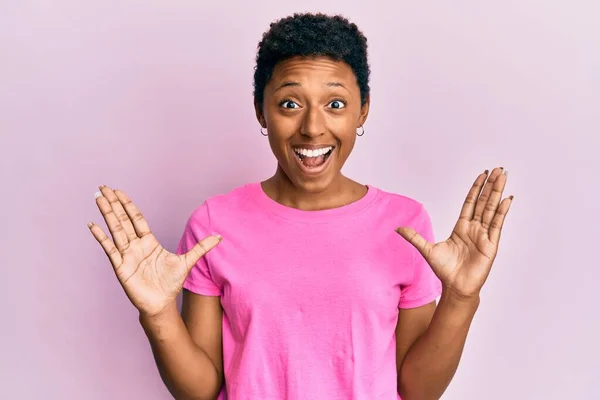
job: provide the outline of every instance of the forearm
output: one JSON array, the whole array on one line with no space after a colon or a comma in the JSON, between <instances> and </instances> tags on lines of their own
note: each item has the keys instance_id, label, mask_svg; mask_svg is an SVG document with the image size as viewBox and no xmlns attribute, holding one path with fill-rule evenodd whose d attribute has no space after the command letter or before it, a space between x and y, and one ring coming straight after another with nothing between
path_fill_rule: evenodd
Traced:
<instances>
[{"instance_id":1,"label":"forearm","mask_svg":"<svg viewBox=\"0 0 600 400\"><path fill-rule=\"evenodd\" d=\"M171 393L176 399L185 400L213 400L217 398L222 382L221 375L208 355L194 343L175 305L157 317L149 318L140 315L140 322L150 342L156 363L163 381Z\"/></svg>"},{"instance_id":2,"label":"forearm","mask_svg":"<svg viewBox=\"0 0 600 400\"><path fill-rule=\"evenodd\" d=\"M479 304L479 298L469 299L459 299L444 291L428 329L410 348L401 366L399 376L399 392L404 400L436 400L440 398L452 379L457 369L472 320Z\"/></svg>"}]
</instances>

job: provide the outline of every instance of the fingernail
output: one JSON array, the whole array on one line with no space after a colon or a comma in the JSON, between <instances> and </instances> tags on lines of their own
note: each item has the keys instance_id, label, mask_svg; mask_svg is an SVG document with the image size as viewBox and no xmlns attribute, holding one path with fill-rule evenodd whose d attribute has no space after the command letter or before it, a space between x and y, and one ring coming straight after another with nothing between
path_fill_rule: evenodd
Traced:
<instances>
[{"instance_id":1,"label":"fingernail","mask_svg":"<svg viewBox=\"0 0 600 400\"><path fill-rule=\"evenodd\" d=\"M504 170L503 173L506 177L508 174L508 170Z\"/></svg>"},{"instance_id":2,"label":"fingernail","mask_svg":"<svg viewBox=\"0 0 600 400\"><path fill-rule=\"evenodd\" d=\"M102 189L106 187L106 185L101 185L97 188Z\"/></svg>"},{"instance_id":3,"label":"fingernail","mask_svg":"<svg viewBox=\"0 0 600 400\"><path fill-rule=\"evenodd\" d=\"M514 197L513 195L510 195L509 198L511 201L515 198Z\"/></svg>"},{"instance_id":4,"label":"fingernail","mask_svg":"<svg viewBox=\"0 0 600 400\"><path fill-rule=\"evenodd\" d=\"M96 200L97 198L98 200L98 198L103 196L101 192L95 192L94 196Z\"/></svg>"},{"instance_id":5,"label":"fingernail","mask_svg":"<svg viewBox=\"0 0 600 400\"><path fill-rule=\"evenodd\" d=\"M484 173L486 176L489 172L490 171L486 169L484 172Z\"/></svg>"},{"instance_id":6,"label":"fingernail","mask_svg":"<svg viewBox=\"0 0 600 400\"><path fill-rule=\"evenodd\" d=\"M219 242L223 240L223 237L219 234L214 235L216 236L219 241Z\"/></svg>"},{"instance_id":7,"label":"fingernail","mask_svg":"<svg viewBox=\"0 0 600 400\"><path fill-rule=\"evenodd\" d=\"M87 224L88 228L90 228L94 225L92 224L94 223L90 222Z\"/></svg>"}]
</instances>

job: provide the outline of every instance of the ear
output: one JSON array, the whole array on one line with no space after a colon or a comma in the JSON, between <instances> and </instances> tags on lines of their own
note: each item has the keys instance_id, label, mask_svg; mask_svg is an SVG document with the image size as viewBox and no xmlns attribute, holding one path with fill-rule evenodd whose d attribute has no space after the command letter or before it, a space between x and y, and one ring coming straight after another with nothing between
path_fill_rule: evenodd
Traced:
<instances>
[{"instance_id":1,"label":"ear","mask_svg":"<svg viewBox=\"0 0 600 400\"><path fill-rule=\"evenodd\" d=\"M360 115L359 116L357 128L363 126L367 119L369 113L370 105L370 96L367 96L367 97L363 106L362 104Z\"/></svg>"},{"instance_id":2,"label":"ear","mask_svg":"<svg viewBox=\"0 0 600 400\"><path fill-rule=\"evenodd\" d=\"M266 125L266 121L263 113L262 106L258 103L256 97L254 100L254 105L256 116L257 119L262 128L267 128Z\"/></svg>"}]
</instances>

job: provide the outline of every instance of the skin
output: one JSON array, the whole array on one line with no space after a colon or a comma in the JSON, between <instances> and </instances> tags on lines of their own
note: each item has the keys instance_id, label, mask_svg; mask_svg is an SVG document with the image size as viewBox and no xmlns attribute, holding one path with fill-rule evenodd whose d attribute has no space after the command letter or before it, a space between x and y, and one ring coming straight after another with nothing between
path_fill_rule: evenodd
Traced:
<instances>
[{"instance_id":1,"label":"skin","mask_svg":"<svg viewBox=\"0 0 600 400\"><path fill-rule=\"evenodd\" d=\"M402 359L398 358L398 390L404 400L432 400L440 398L451 381L456 371L463 351L470 325L480 302L480 292L488 277L497 254L503 225L514 196L501 199L507 180L507 173L500 167L493 170L489 176L487 170L478 176L469 191L461 210L459 218L449 238L439 243L429 243L410 227L401 227L396 231L420 252L443 284L442 296L427 328L412 344Z\"/></svg>"},{"instance_id":2,"label":"skin","mask_svg":"<svg viewBox=\"0 0 600 400\"><path fill-rule=\"evenodd\" d=\"M139 210L124 192L101 185L101 195L95 200L111 234L111 240L97 224L89 223L90 231L106 253L125 292L139 312L140 322L148 337L161 377L176 399L215 400L224 382L221 325L223 311L218 297L202 296L183 290L183 308L180 316L175 301L190 270L199 258L219 244L221 237L206 237L184 255L171 254L159 244ZM304 210L319 210L339 207L360 199L367 191L366 187L344 176L341 171L355 144L357 130L367 119L370 101L361 104L360 91L353 71L345 63L325 58L301 58L297 57L278 64L264 92L264 104L255 104L256 116L262 127L268 129L268 140L277 162L276 173L262 184L265 194L282 204ZM442 282L443 290L440 301L416 308L399 310L396 331L398 390L404 400L434 400L442 395L457 369L471 321L479 305L481 289L487 279L498 250L501 230L513 196L501 200L507 177L500 167L490 173L486 171L478 176L468 194L455 227L447 240L434 244L426 241L410 227L399 227L397 233L420 252ZM304 173L295 159L292 146L335 145L328 167L318 175Z\"/></svg>"},{"instance_id":3,"label":"skin","mask_svg":"<svg viewBox=\"0 0 600 400\"><path fill-rule=\"evenodd\" d=\"M109 229L112 239L108 237L100 227L92 222L88 224L89 229L108 257L118 280L131 302L139 310L139 320L147 335L161 376L170 392L176 399L204 400L215 399L222 384L221 340L220 325L221 312L218 298L194 298L193 302L197 307L193 314L189 315L190 299L185 299L184 318L179 315L176 304L176 299L190 270L200 258L220 243L221 237L211 236L200 241L187 254L179 255L168 252L158 242L140 211L125 193L102 185L96 203Z\"/></svg>"},{"instance_id":4,"label":"skin","mask_svg":"<svg viewBox=\"0 0 600 400\"><path fill-rule=\"evenodd\" d=\"M278 163L274 176L262 183L265 193L282 204L304 210L316 210L334 208L356 201L367 193L366 187L342 175L341 170L354 147L357 129L364 124L368 116L370 101L361 106L361 94L353 71L347 64L326 58L303 58L297 57L279 63L264 91L263 105L255 104L257 118L262 127L267 129L270 146ZM335 146L327 170L318 176L307 176L298 168L292 146L329 145Z\"/></svg>"}]
</instances>

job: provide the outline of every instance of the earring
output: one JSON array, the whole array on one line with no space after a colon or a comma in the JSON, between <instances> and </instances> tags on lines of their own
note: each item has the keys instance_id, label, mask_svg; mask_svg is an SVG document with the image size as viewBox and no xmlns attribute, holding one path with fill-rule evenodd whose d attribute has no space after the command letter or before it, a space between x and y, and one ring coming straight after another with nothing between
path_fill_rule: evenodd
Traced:
<instances>
[{"instance_id":1,"label":"earring","mask_svg":"<svg viewBox=\"0 0 600 400\"><path fill-rule=\"evenodd\" d=\"M260 131L262 135L266 137L267 135L268 137L268 132L263 132L263 129L265 128L261 127Z\"/></svg>"},{"instance_id":2,"label":"earring","mask_svg":"<svg viewBox=\"0 0 600 400\"><path fill-rule=\"evenodd\" d=\"M364 127L364 126L359 127L363 129L362 130L359 134L358 132L356 133L359 137L364 135L365 132Z\"/></svg>"}]
</instances>

